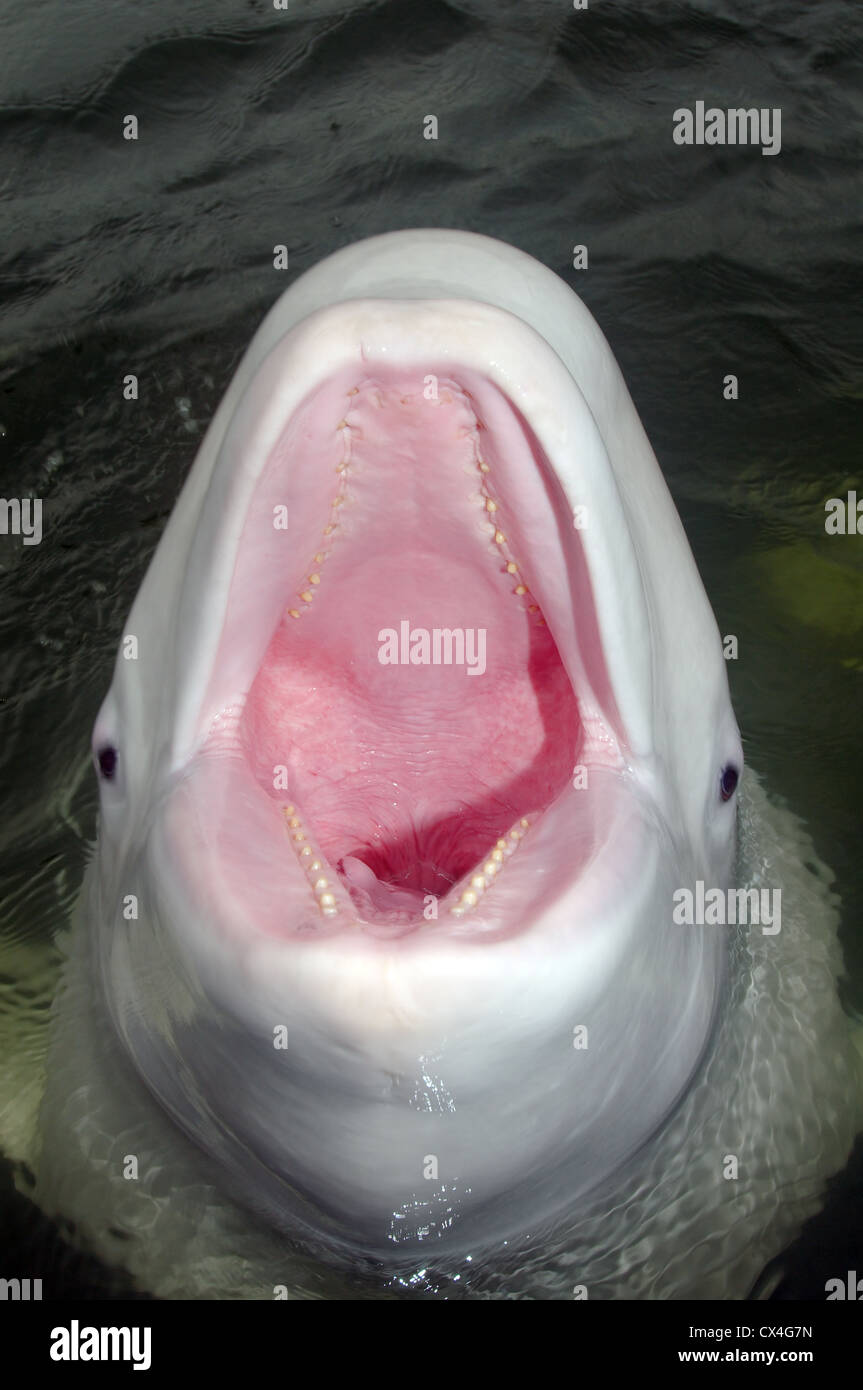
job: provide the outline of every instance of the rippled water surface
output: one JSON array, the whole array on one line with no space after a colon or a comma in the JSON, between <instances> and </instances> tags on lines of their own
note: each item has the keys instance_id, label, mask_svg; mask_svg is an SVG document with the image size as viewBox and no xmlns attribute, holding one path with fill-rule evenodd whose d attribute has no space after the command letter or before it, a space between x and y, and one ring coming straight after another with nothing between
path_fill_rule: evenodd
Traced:
<instances>
[{"instance_id":1,"label":"rippled water surface","mask_svg":"<svg viewBox=\"0 0 863 1390\"><path fill-rule=\"evenodd\" d=\"M563 3L292 3L286 15L260 2L2 4L0 96L0 440L3 496L41 496L45 539L34 547L0 536L2 765L0 1035L6 1060L0 1127L6 1149L20 1150L40 1096L45 1011L57 972L52 937L75 901L95 823L96 789L87 769L89 728L107 686L123 621L210 416L261 316L294 276L340 246L378 232L413 226L454 226L498 236L542 259L584 297L615 351L682 515L722 631L739 637L731 691L752 768L748 872L781 862L799 911L790 914L785 966L737 952L736 992L712 1064L673 1123L715 1145L716 1107L704 1098L737 1068L753 1080L728 1105L779 1157L757 1188L759 1219L783 1248L812 1209L825 1209L762 1279L759 1291L822 1297L825 1278L860 1265L863 1170L859 1146L821 1201L798 1129L807 1114L839 1154L856 1100L837 1070L842 1026L826 983L839 971L846 1019L863 1017L863 874L860 845L863 539L825 536L824 500L863 488L861 473L861 69L863 10L851 3L606 3L576 14ZM660 1148L619 1189L629 1215L598 1233L588 1212L572 1231L502 1256L470 1285L482 1295L562 1297L588 1263L600 1292L672 1297L686 1288L685 1265L707 1293L753 1285L761 1272L729 1231L715 1270L698 1265L683 1179ZM123 1287L105 1265L76 1253L61 1225L43 1219L1 1167L8 1247L45 1270L58 1290L103 1295ZM772 159L751 148L679 148L671 140L673 110L696 102L782 108L782 152ZM255 1233L225 1213L198 1265L212 1286L236 1294L238 1274L226 1252L251 1245L263 1285L272 1272ZM458 1269L406 1281L417 1292L460 1293ZM335 1293L319 1268L295 1266L298 1288ZM360 1296L389 1296L403 1285L357 1274ZM169 1277L140 1259L141 1286L171 1294ZM139 375L141 400L123 401L122 378ZM589 268L571 269L572 245L589 247ZM273 270L273 246L288 245L289 271ZM421 138L426 114L439 116L439 140ZM140 139L120 138L126 115L138 115ZM725 374L739 376L739 400L723 399ZM753 1049L772 1038L789 1044L754 1060ZM781 1164L797 1143L801 1160L792 1174Z\"/></svg>"}]
</instances>

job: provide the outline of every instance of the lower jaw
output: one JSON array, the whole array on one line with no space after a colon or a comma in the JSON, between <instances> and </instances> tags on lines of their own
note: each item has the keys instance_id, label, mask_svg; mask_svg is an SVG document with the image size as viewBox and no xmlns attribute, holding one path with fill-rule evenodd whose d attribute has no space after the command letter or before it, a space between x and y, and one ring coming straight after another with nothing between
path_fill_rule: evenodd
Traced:
<instances>
[{"instance_id":1,"label":"lower jaw","mask_svg":"<svg viewBox=\"0 0 863 1390\"><path fill-rule=\"evenodd\" d=\"M491 845L488 852L462 880L448 886L446 874L430 862L417 862L400 878L380 878L367 862L355 855L343 856L332 871L295 805L289 802L282 809L286 833L293 852L323 916L331 919L347 911L363 922L383 926L399 927L438 919L442 913L458 919L475 910L497 882L508 861L519 848L531 825L530 817L522 817Z\"/></svg>"},{"instance_id":2,"label":"lower jaw","mask_svg":"<svg viewBox=\"0 0 863 1390\"><path fill-rule=\"evenodd\" d=\"M263 788L252 774L237 732L242 726L242 709L226 718L172 786L154 826L149 856L166 893L158 915L190 925L206 960L215 940L224 940L226 979L233 978L239 963L257 958L277 961L282 947L294 946L309 960L309 951L357 948L356 960L372 961L375 941L408 953L454 941L505 942L544 920L581 884L592 905L594 870L605 845L621 839L617 827L628 802L620 767L604 759L602 749L588 741L582 754L590 786L577 787L570 781L549 806L517 818L506 833L488 841L463 875L442 891L405 890L379 876L385 867L373 859L375 883L364 885L360 856L322 850L313 818L304 803L285 787L277 797ZM407 891L406 900L393 902L392 893ZM481 892L472 878L484 879ZM241 979L250 967L239 964Z\"/></svg>"}]
</instances>

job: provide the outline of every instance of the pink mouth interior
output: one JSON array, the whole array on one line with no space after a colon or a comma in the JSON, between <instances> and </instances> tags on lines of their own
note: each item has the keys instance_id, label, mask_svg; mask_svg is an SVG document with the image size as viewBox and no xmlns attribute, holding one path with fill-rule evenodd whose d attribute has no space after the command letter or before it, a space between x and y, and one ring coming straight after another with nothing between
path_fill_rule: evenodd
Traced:
<instances>
[{"instance_id":1,"label":"pink mouth interior","mask_svg":"<svg viewBox=\"0 0 863 1390\"><path fill-rule=\"evenodd\" d=\"M310 836L351 895L356 913L368 921L421 916L425 895L441 896L478 866L516 821L542 813L570 780L584 736L573 687L530 584L544 560L543 545L519 509L518 468L501 466L508 444L477 418L474 398L450 380L439 380L437 400L425 398L421 373L377 374L341 391L336 403L318 401L295 427L290 444L293 487L281 614L245 703L240 729L241 744L259 784L276 801L295 805ZM381 664L383 631L395 632L398 664ZM435 653L434 630L463 632L467 643L441 637ZM289 790L274 786L274 768L286 767ZM532 488L544 486L531 459ZM422 652L420 632L428 632L428 651ZM413 638L404 646L403 623Z\"/></svg>"}]
</instances>

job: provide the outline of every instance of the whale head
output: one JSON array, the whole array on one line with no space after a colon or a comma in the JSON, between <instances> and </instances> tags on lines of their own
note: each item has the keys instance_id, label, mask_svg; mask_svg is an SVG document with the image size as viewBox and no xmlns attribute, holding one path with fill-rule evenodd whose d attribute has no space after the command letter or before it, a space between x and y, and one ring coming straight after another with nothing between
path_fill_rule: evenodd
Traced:
<instances>
[{"instance_id":1,"label":"whale head","mask_svg":"<svg viewBox=\"0 0 863 1390\"><path fill-rule=\"evenodd\" d=\"M719 634L676 511L611 351L587 309L559 278L527 255L484 236L424 229L383 235L334 253L282 295L256 334L212 422L134 604L92 742L100 784L100 838L85 892L94 946L113 1024L143 1079L176 1123L221 1163L229 1189L280 1228L339 1251L399 1254L424 1242L466 1249L548 1221L621 1165L666 1118L686 1089L707 1045L721 995L725 950L720 929L674 922L674 892L700 881L722 887L733 871L740 750Z\"/></svg>"}]
</instances>

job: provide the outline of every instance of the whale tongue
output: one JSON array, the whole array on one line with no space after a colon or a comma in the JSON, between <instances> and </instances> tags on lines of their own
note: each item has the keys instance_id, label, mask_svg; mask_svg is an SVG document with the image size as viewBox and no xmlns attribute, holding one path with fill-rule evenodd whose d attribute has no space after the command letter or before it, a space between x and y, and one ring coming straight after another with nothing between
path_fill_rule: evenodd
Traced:
<instances>
[{"instance_id":1,"label":"whale tongue","mask_svg":"<svg viewBox=\"0 0 863 1390\"><path fill-rule=\"evenodd\" d=\"M395 384L369 380L354 390L338 429L341 439L331 484L312 522L293 543L307 558L284 602L284 610L245 703L242 742L259 784L275 797L273 768L287 767L298 844L307 836L339 874L359 914L371 920L421 916L425 895L441 896L486 859L519 819L543 811L569 780L583 734L573 687L529 584L538 556L514 553L508 531L518 499L501 495L483 455L482 427L469 398L454 382L440 383L437 396L427 400L416 374Z\"/></svg>"},{"instance_id":2,"label":"whale tongue","mask_svg":"<svg viewBox=\"0 0 863 1390\"><path fill-rule=\"evenodd\" d=\"M357 908L370 917L388 917L394 913L406 913L412 916L422 909L424 898L417 891L400 887L395 884L378 879L373 870L362 860L354 856L345 856L338 864L338 870ZM438 873L434 865L420 865L420 872L432 883ZM444 892L451 886L444 880Z\"/></svg>"}]
</instances>

